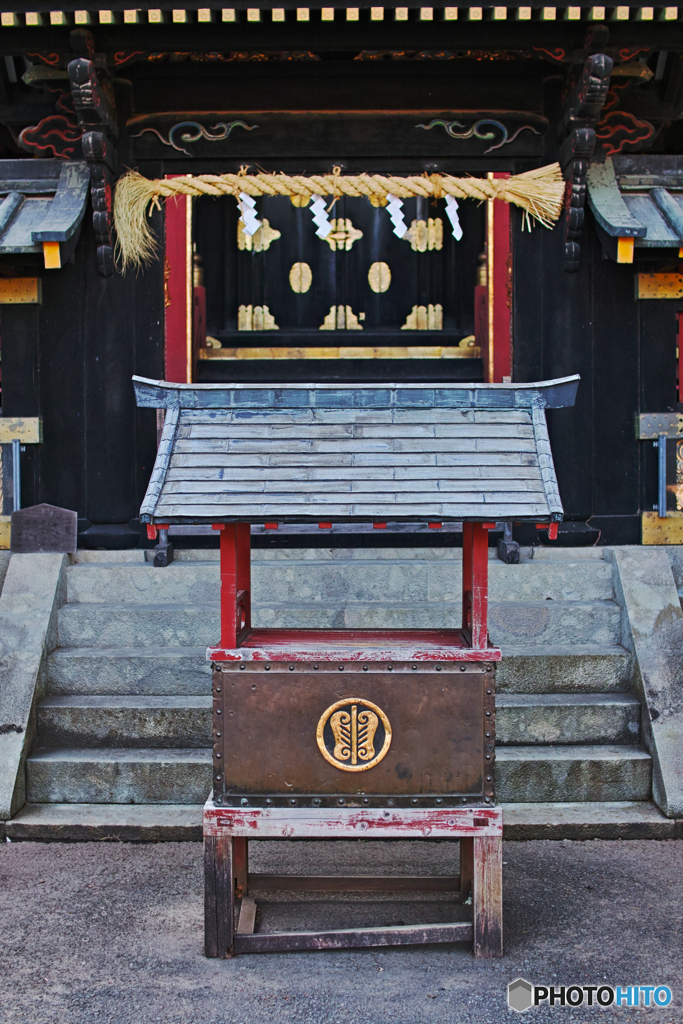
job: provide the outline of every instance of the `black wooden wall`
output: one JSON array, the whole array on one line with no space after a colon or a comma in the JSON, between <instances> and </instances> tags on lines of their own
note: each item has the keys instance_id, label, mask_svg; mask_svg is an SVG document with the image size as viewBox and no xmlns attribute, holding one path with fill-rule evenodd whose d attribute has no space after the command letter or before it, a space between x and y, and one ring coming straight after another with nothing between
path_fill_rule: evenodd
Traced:
<instances>
[{"instance_id":1,"label":"black wooden wall","mask_svg":"<svg viewBox=\"0 0 683 1024\"><path fill-rule=\"evenodd\" d=\"M652 264L619 265L604 257L589 216L582 246L582 263L578 274L562 272L562 224L552 231L521 231L521 216L515 214L513 237L514 294L514 380L529 381L578 373L582 376L575 408L549 412L549 431L567 520L587 523L601 532L593 536L599 543L640 544L640 512L652 509L657 499L656 453L650 444L636 440L635 419L637 412L676 410L676 314L683 306L679 301L635 300L635 276L638 270L652 270Z\"/></svg>"},{"instance_id":2,"label":"black wooden wall","mask_svg":"<svg viewBox=\"0 0 683 1024\"><path fill-rule=\"evenodd\" d=\"M160 263L145 273L103 278L96 271L94 237L88 216L72 262L58 271L41 271L37 264L23 269L42 276L43 305L4 305L1 314L3 389L3 416L42 416L44 437L43 445L27 445L22 457L22 507L44 501L78 511L81 531L92 525L116 527L106 541L108 546L130 546L138 540L125 526L137 516L156 455L156 411L136 409L131 377L134 373L163 378L163 283Z\"/></svg>"}]
</instances>

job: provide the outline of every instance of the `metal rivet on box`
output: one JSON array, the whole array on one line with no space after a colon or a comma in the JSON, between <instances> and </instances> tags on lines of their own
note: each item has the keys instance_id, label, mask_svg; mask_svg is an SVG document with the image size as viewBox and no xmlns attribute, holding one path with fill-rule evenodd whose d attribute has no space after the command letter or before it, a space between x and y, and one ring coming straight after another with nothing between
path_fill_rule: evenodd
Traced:
<instances>
[{"instance_id":1,"label":"metal rivet on box","mask_svg":"<svg viewBox=\"0 0 683 1024\"><path fill-rule=\"evenodd\" d=\"M239 669L241 670L245 670L245 666L244 664L240 664Z\"/></svg>"},{"instance_id":2,"label":"metal rivet on box","mask_svg":"<svg viewBox=\"0 0 683 1024\"><path fill-rule=\"evenodd\" d=\"M436 666L436 671L441 671L441 666L439 665Z\"/></svg>"},{"instance_id":3,"label":"metal rivet on box","mask_svg":"<svg viewBox=\"0 0 683 1024\"><path fill-rule=\"evenodd\" d=\"M292 663L290 666L289 664L289 671L294 671L295 667Z\"/></svg>"}]
</instances>

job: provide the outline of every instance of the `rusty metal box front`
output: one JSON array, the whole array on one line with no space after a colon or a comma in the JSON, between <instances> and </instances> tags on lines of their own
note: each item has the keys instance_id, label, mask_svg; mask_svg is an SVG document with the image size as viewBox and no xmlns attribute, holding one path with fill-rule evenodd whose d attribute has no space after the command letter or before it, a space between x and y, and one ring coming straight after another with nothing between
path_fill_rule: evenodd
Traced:
<instances>
[{"instance_id":1,"label":"rusty metal box front","mask_svg":"<svg viewBox=\"0 0 683 1024\"><path fill-rule=\"evenodd\" d=\"M493 664L471 662L434 665L421 663L250 663L213 665L214 800L225 805L282 806L458 806L494 802L495 673Z\"/></svg>"}]
</instances>

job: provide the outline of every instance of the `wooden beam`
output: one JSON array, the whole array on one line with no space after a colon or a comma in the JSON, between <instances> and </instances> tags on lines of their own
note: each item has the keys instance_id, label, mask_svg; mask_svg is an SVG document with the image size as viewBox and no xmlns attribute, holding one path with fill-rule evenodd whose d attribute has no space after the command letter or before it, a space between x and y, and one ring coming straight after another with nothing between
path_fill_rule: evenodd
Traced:
<instances>
[{"instance_id":1,"label":"wooden beam","mask_svg":"<svg viewBox=\"0 0 683 1024\"><path fill-rule=\"evenodd\" d=\"M261 892L292 891L355 892L460 892L460 876L325 876L249 874L249 887Z\"/></svg>"},{"instance_id":2,"label":"wooden beam","mask_svg":"<svg viewBox=\"0 0 683 1024\"><path fill-rule=\"evenodd\" d=\"M472 940L473 929L469 921L443 924L434 924L321 931L243 935L237 935L234 940L235 954L244 953L360 948L408 945L419 945L452 942L468 942Z\"/></svg>"},{"instance_id":3,"label":"wooden beam","mask_svg":"<svg viewBox=\"0 0 683 1024\"><path fill-rule=\"evenodd\" d=\"M502 837L475 837L473 841L474 847L473 882L474 956L482 958L497 958L503 956L502 885Z\"/></svg>"}]
</instances>

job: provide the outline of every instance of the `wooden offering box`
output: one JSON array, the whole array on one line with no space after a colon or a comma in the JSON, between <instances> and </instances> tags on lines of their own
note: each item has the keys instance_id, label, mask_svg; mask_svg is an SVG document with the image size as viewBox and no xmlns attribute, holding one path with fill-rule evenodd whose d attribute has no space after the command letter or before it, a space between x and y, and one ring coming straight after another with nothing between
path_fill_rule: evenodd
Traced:
<instances>
[{"instance_id":1,"label":"wooden offering box","mask_svg":"<svg viewBox=\"0 0 683 1024\"><path fill-rule=\"evenodd\" d=\"M478 956L502 956L501 811L495 804L495 666L502 655L489 641L487 626L488 530L501 520L549 523L551 533L562 515L544 410L573 404L578 378L529 385L377 386L178 385L136 379L137 404L167 408L156 465L141 512L151 536L175 523L207 523L220 532L221 642L206 653L213 665L213 791L205 807L206 955L223 957L241 952L469 941ZM462 619L449 629L274 629L251 625L250 523L385 521L463 522ZM248 838L450 838L461 842L461 876L334 878L253 875L248 872ZM318 932L255 933L255 902L249 891L301 890L456 891L473 897L472 921Z\"/></svg>"}]
</instances>

